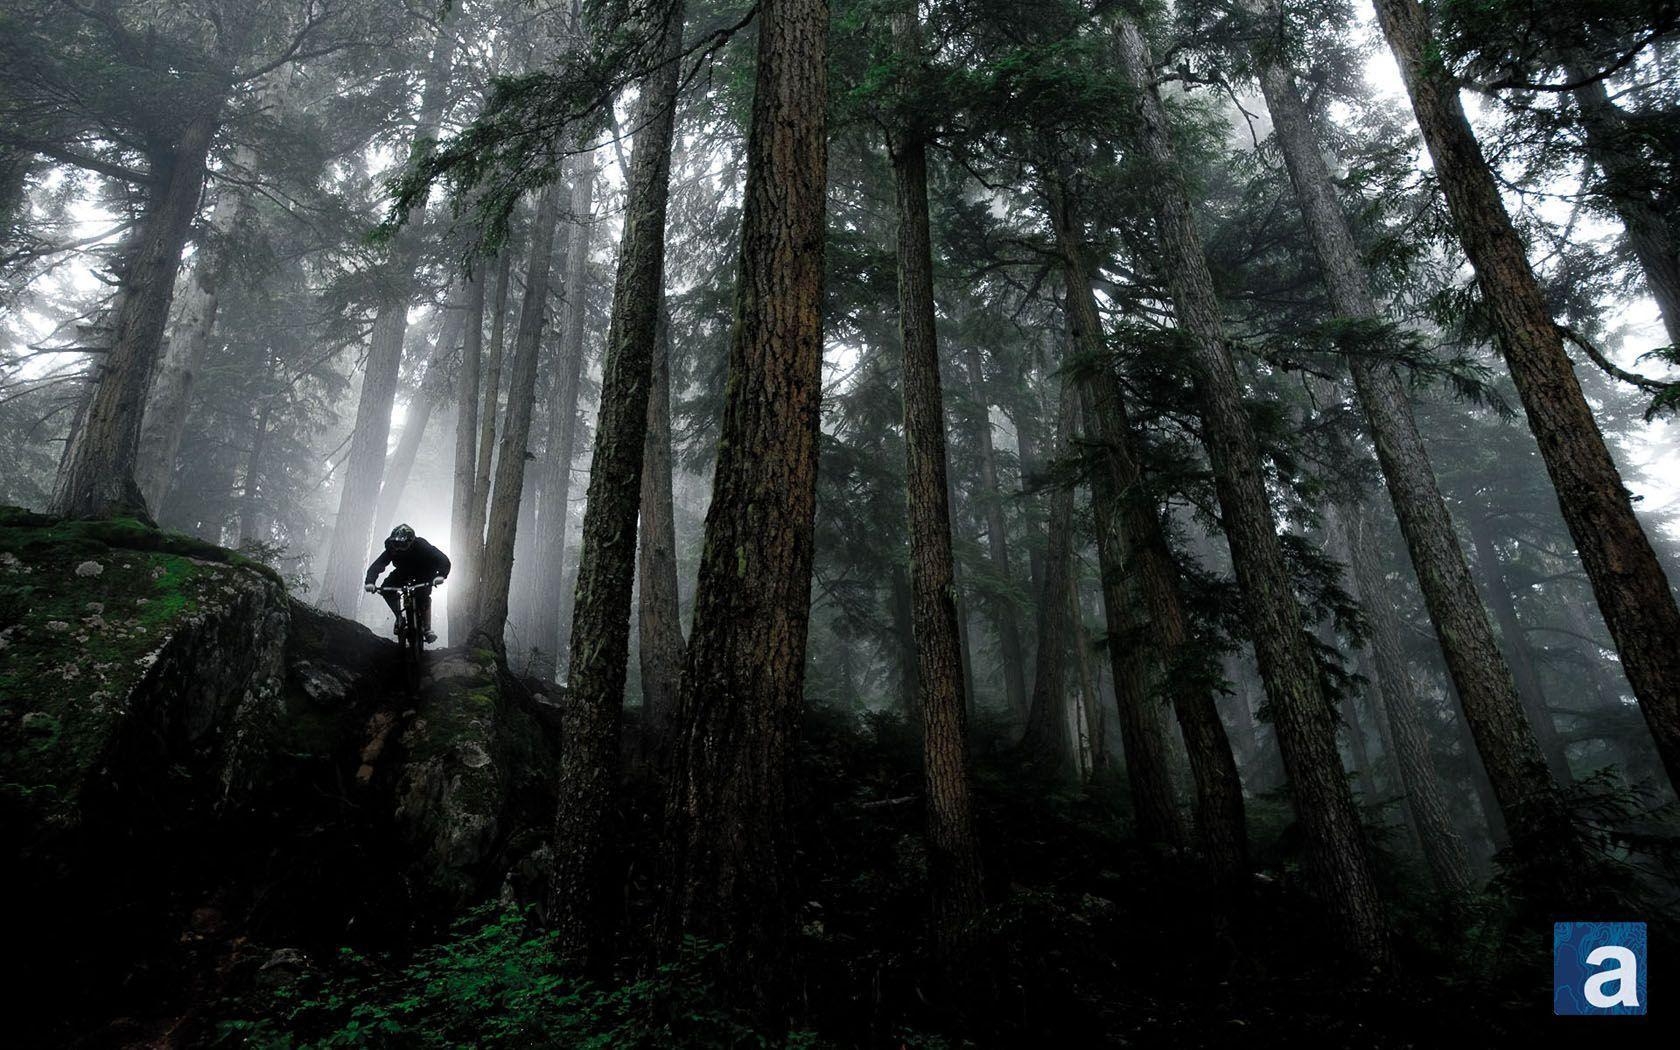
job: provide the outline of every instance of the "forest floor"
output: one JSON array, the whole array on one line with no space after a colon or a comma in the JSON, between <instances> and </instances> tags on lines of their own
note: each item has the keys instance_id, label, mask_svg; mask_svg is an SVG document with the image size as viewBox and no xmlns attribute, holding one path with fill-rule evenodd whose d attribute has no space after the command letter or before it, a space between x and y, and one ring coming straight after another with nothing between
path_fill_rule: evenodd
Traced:
<instances>
[{"instance_id":1,"label":"forest floor","mask_svg":"<svg viewBox=\"0 0 1680 1050\"><path fill-rule=\"evenodd\" d=\"M1417 864L1385 850L1378 864L1393 910L1400 969L1379 979L1361 975L1324 942L1322 914L1298 889L1294 833L1282 798L1256 799L1249 808L1258 873L1236 921L1190 868L1132 840L1123 780L1108 775L1085 787L1057 786L1000 751L979 759L979 814L992 910L955 1009L933 1006L922 931L925 884L917 743L901 719L881 716L863 721L819 706L809 710L802 739L797 822L803 903L790 1045L917 1047L999 1046L1346 1047L1540 1046L1575 1040L1550 1013L1550 925L1520 916L1493 892L1450 916L1417 890L1428 883ZM222 1003L226 1045L555 1046L780 1046L719 1004L710 979L709 955L728 949L698 945L681 961L648 973L628 961L616 986L579 985L553 971L547 938L509 905L474 911L443 941L409 954L373 958L353 953L305 973L276 997ZM662 799L645 766L634 773L624 807L628 960L642 957L655 900L653 821ZM1642 1018L1617 1018L1616 1046L1640 1045L1657 1030Z\"/></svg>"}]
</instances>

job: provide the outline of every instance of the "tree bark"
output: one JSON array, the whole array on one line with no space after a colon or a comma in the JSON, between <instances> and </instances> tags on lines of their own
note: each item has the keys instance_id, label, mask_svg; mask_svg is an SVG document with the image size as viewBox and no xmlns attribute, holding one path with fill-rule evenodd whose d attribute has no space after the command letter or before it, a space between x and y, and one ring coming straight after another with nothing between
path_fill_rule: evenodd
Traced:
<instances>
[{"instance_id":1,"label":"tree bark","mask_svg":"<svg viewBox=\"0 0 1680 1050\"><path fill-rule=\"evenodd\" d=\"M381 270L382 288L361 386L355 423L318 606L345 615L353 615L358 603L378 492L382 479L415 275L423 234L424 216L418 215L401 229ZM448 18L438 29L411 143L435 134L447 101L449 78L456 42Z\"/></svg>"},{"instance_id":2,"label":"tree bark","mask_svg":"<svg viewBox=\"0 0 1680 1050\"><path fill-rule=\"evenodd\" d=\"M1559 848L1568 853L1574 836L1512 676L1498 648L1485 609L1481 603L1402 382L1392 367L1356 352L1350 355L1350 370L1398 521L1466 720L1503 809L1527 863L1539 866L1548 880L1573 863L1558 864ZM1334 308L1345 317L1375 321L1380 315L1345 215L1336 196L1293 78L1268 48L1257 49L1262 86Z\"/></svg>"},{"instance_id":3,"label":"tree bark","mask_svg":"<svg viewBox=\"0 0 1680 1050\"><path fill-rule=\"evenodd\" d=\"M1007 537L1007 527L998 479L994 444L983 370L978 349L971 344L965 352L971 390L980 414L976 428L980 459L980 484L979 501L983 504L989 557L994 573L1002 580L1012 580ZM992 616L997 627L1006 700L1017 717L1025 718L1027 711L1025 676L1026 661L1017 611L1012 600L1000 597L990 602Z\"/></svg>"},{"instance_id":4,"label":"tree bark","mask_svg":"<svg viewBox=\"0 0 1680 1050\"><path fill-rule=\"evenodd\" d=\"M650 7L651 54L659 63L643 81L637 132L627 178L626 212L604 360L599 412L583 521L565 700L556 841L568 844L557 853L548 913L562 955L593 965L606 962L609 819L618 789L620 729L625 686L651 376L660 313L671 146L680 76L683 23L682 0Z\"/></svg>"},{"instance_id":5,"label":"tree bark","mask_svg":"<svg viewBox=\"0 0 1680 1050\"><path fill-rule=\"evenodd\" d=\"M896 186L898 299L903 356L902 383L913 625L922 734L933 946L936 962L947 979L953 976L983 907L980 860L972 820L962 648L960 644L947 469L947 451L935 309L924 128L909 115L888 141ZM917 69L921 61L920 32L914 0L893 15L893 33L899 63L906 69ZM913 75L905 75L901 103L912 103Z\"/></svg>"},{"instance_id":6,"label":"tree bark","mask_svg":"<svg viewBox=\"0 0 1680 1050\"><path fill-rule=\"evenodd\" d=\"M542 332L545 322L553 246L564 183L557 180L543 190L534 225L509 378L508 404L497 457L493 491L489 506L478 591L478 608L469 644L480 645L506 656L505 633L509 610L509 595L521 508L524 502L525 473Z\"/></svg>"},{"instance_id":7,"label":"tree bark","mask_svg":"<svg viewBox=\"0 0 1680 1050\"><path fill-rule=\"evenodd\" d=\"M1452 898L1463 898L1473 889L1469 861L1462 839L1452 821L1429 748L1429 740L1415 690L1399 645L1399 629L1386 596L1390 589L1378 565L1374 540L1363 509L1355 506L1345 520L1354 586L1370 625L1370 650L1376 666L1375 682L1389 729L1401 790L1437 892Z\"/></svg>"},{"instance_id":8,"label":"tree bark","mask_svg":"<svg viewBox=\"0 0 1680 1050\"><path fill-rule=\"evenodd\" d=\"M1068 590L1072 553L1073 490L1060 484L1050 491L1042 590L1038 596L1036 661L1033 691L1021 744L1024 751L1057 775L1067 777L1073 766L1067 715L1067 672L1070 606ZM1064 376L1059 398L1052 458L1066 457L1071 448L1075 430L1078 390L1071 378Z\"/></svg>"},{"instance_id":9,"label":"tree bark","mask_svg":"<svg viewBox=\"0 0 1680 1050\"><path fill-rule=\"evenodd\" d=\"M1499 556L1490 524L1484 518L1474 517L1469 523L1488 606L1492 610L1520 700L1537 742L1554 779L1561 784L1569 784L1573 778L1564 743L1549 710L1546 696L1525 631L1517 615L1510 585Z\"/></svg>"},{"instance_id":10,"label":"tree bark","mask_svg":"<svg viewBox=\"0 0 1680 1050\"><path fill-rule=\"evenodd\" d=\"M569 526L572 473L575 457L579 392L584 359L588 298L588 266L593 218L593 199L596 171L592 154L574 161L570 212L572 227L567 247L565 270L565 295L558 365L550 393L536 568L533 574L537 590L533 622L535 655L528 673L546 682L555 679L565 642L560 633L561 607L566 595L563 584L566 538Z\"/></svg>"},{"instance_id":11,"label":"tree bark","mask_svg":"<svg viewBox=\"0 0 1680 1050\"><path fill-rule=\"evenodd\" d=\"M1238 580L1306 848L1307 875L1345 948L1368 963L1385 967L1390 960L1387 923L1371 870L1359 817L1336 748L1336 714L1324 692L1319 669L1306 637L1266 490L1257 443L1244 408L1237 373L1227 345L1209 271L1153 75L1148 48L1136 24L1122 13L1117 19L1120 62L1137 95L1137 143L1148 160L1163 262L1180 328L1188 336L1206 448Z\"/></svg>"},{"instance_id":12,"label":"tree bark","mask_svg":"<svg viewBox=\"0 0 1680 1050\"><path fill-rule=\"evenodd\" d=\"M451 643L462 644L471 633L471 621L476 611L476 586L483 541L482 533L472 529L477 453L480 372L482 363L486 275L480 270L468 275L465 330L457 390L457 407L451 509L451 554L454 560L453 580L447 594L448 623ZM494 413L493 401L488 409Z\"/></svg>"},{"instance_id":13,"label":"tree bark","mask_svg":"<svg viewBox=\"0 0 1680 1050\"><path fill-rule=\"evenodd\" d=\"M491 312L490 346L484 368L482 406L479 412L479 430L468 531L476 538L475 571L473 589L476 596L482 582L484 541L493 476L497 423L500 412L501 390L505 359L506 317L513 251L504 243L496 264L497 272ZM477 615L476 598L472 617Z\"/></svg>"},{"instance_id":14,"label":"tree bark","mask_svg":"<svg viewBox=\"0 0 1680 1050\"><path fill-rule=\"evenodd\" d=\"M1627 492L1574 373L1557 328L1447 70L1441 66L1425 13L1416 0L1375 0L1378 20L1398 61L1458 232L1497 330L1498 340L1599 605L1672 784L1680 786L1680 609L1661 565L1633 511Z\"/></svg>"},{"instance_id":15,"label":"tree bark","mask_svg":"<svg viewBox=\"0 0 1680 1050\"><path fill-rule=\"evenodd\" d=\"M50 511L66 517L96 517L114 513L148 515L144 497L136 481L142 424L147 394L161 347L182 254L205 183L207 155L220 122L220 104L188 120L173 147L151 158L152 183L142 226L126 254L116 304L110 350L104 355L86 412L74 431L56 482Z\"/></svg>"},{"instance_id":16,"label":"tree bark","mask_svg":"<svg viewBox=\"0 0 1680 1050\"><path fill-rule=\"evenodd\" d=\"M680 692L667 830L671 877L662 925L667 946L685 932L730 943L726 965L736 994L769 1016L786 992L784 966L794 913L789 883L793 856L788 834L787 769L801 696L808 625L821 388L823 247L825 238L827 7L825 0L767 0L761 5L757 79L748 144L736 310L726 397L686 666Z\"/></svg>"},{"instance_id":17,"label":"tree bark","mask_svg":"<svg viewBox=\"0 0 1680 1050\"><path fill-rule=\"evenodd\" d=\"M1173 793L1166 726L1159 709L1163 690L1177 716L1194 787L1193 812L1198 843L1222 885L1238 886L1247 872L1247 841L1241 783L1230 742L1206 676L1186 665L1194 659L1179 570L1157 508L1144 483L1142 461L1118 381L1106 362L1106 346L1083 249L1060 187L1053 189L1058 240L1067 291L1068 324L1075 344L1084 356L1106 363L1092 369L1084 385L1087 424L1099 456L1092 486L1114 688L1134 798L1152 798L1154 835L1170 845L1184 842L1182 822ZM1134 752L1146 763L1144 770L1133 772ZM1145 828L1144 807L1139 804L1140 828Z\"/></svg>"},{"instance_id":18,"label":"tree bark","mask_svg":"<svg viewBox=\"0 0 1680 1050\"><path fill-rule=\"evenodd\" d=\"M218 310L221 278L228 265L226 240L237 236L249 211L250 193L230 183L218 197L209 219L210 241L200 245L195 264L186 281L186 291L171 338L167 341L150 390L142 427L136 480L154 517L161 517L188 419L194 378L208 354ZM266 75L258 89L259 104L268 109L283 106L293 72L288 65ZM255 150L246 143L235 147L231 166L234 171L255 172L258 162Z\"/></svg>"},{"instance_id":19,"label":"tree bark","mask_svg":"<svg viewBox=\"0 0 1680 1050\"><path fill-rule=\"evenodd\" d=\"M648 423L642 485L637 571L638 583L638 635L644 721L649 743L662 751L675 703L685 644L680 617L673 489L670 371L671 336L669 316L661 296L661 313L649 395Z\"/></svg>"}]
</instances>

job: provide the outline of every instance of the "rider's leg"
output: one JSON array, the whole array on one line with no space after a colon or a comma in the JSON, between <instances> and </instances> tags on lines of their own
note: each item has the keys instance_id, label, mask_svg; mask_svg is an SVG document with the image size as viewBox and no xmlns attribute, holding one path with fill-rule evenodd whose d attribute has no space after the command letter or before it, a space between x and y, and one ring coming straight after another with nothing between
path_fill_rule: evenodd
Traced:
<instances>
[{"instance_id":1,"label":"rider's leg","mask_svg":"<svg viewBox=\"0 0 1680 1050\"><path fill-rule=\"evenodd\" d=\"M398 594L387 592L380 593L392 611L394 618L393 634L400 634L401 621L400 598Z\"/></svg>"},{"instance_id":2,"label":"rider's leg","mask_svg":"<svg viewBox=\"0 0 1680 1050\"><path fill-rule=\"evenodd\" d=\"M432 595L430 586L415 592L416 605L423 632L427 642L433 642L437 639L432 627Z\"/></svg>"}]
</instances>

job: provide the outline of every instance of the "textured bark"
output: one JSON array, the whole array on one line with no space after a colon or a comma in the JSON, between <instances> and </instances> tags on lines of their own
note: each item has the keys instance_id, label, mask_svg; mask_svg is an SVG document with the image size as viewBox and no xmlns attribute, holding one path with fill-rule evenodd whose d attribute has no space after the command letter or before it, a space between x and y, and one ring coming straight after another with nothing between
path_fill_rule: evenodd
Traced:
<instances>
[{"instance_id":1,"label":"textured bark","mask_svg":"<svg viewBox=\"0 0 1680 1050\"><path fill-rule=\"evenodd\" d=\"M560 608L566 596L563 585L566 538L570 520L571 482L576 449L577 417L587 315L589 257L596 172L592 155L575 159L572 165L571 228L566 254L564 288L565 292L557 365L551 382L543 470L542 498L534 578L533 645L536 650L527 673L546 682L555 678L565 642L560 633Z\"/></svg>"},{"instance_id":2,"label":"textured bark","mask_svg":"<svg viewBox=\"0 0 1680 1050\"><path fill-rule=\"evenodd\" d=\"M685 643L680 617L673 489L670 371L671 336L669 318L662 305L649 397L648 424L642 483L637 571L638 583L638 640L644 719L650 743L662 748L674 708Z\"/></svg>"},{"instance_id":3,"label":"textured bark","mask_svg":"<svg viewBox=\"0 0 1680 1050\"><path fill-rule=\"evenodd\" d=\"M1193 784L1193 812L1198 843L1222 884L1236 885L1247 868L1247 842L1241 783L1227 733L1203 676L1186 673L1183 663L1193 658L1179 570L1157 508L1143 483L1142 461L1119 384L1110 367L1093 367L1083 385L1088 430L1098 455L1092 486L1114 688L1134 798L1152 798L1152 834L1171 845L1183 842L1182 823L1174 797L1161 699L1164 692L1178 720ZM1085 356L1103 361L1107 349L1082 247L1064 204L1057 203L1057 232L1067 294L1068 325L1075 345ZM1145 808L1139 804L1140 831L1145 827ZM1145 769L1134 770L1134 753Z\"/></svg>"},{"instance_id":4,"label":"textured bark","mask_svg":"<svg viewBox=\"0 0 1680 1050\"><path fill-rule=\"evenodd\" d=\"M484 365L482 403L479 413L479 429L468 532L477 539L473 588L476 595L482 574L483 548L492 482L498 417L500 412L500 396L505 358L506 318L511 266L513 253L508 245L504 245L496 263L496 277L491 309L490 348ZM472 615L477 616L476 598Z\"/></svg>"},{"instance_id":5,"label":"textured bark","mask_svg":"<svg viewBox=\"0 0 1680 1050\"><path fill-rule=\"evenodd\" d=\"M1012 580L1003 502L999 485L989 403L985 393L985 381L978 348L970 344L966 351L966 362L971 391L980 415L976 428L980 459L980 490L978 494L985 516L988 555L994 572L1000 579ZM989 602L998 633L1006 699L1011 711L1023 719L1028 711L1025 679L1026 661L1018 614L1014 604L1004 597Z\"/></svg>"},{"instance_id":6,"label":"textured bark","mask_svg":"<svg viewBox=\"0 0 1680 1050\"><path fill-rule=\"evenodd\" d=\"M1471 518L1470 529L1476 552L1476 568L1480 572L1488 606L1492 611L1524 711L1534 731L1535 738L1555 780L1566 785L1573 779L1563 740L1549 711L1545 692L1526 633L1517 614L1510 585L1497 549L1491 525L1484 518Z\"/></svg>"},{"instance_id":7,"label":"textured bark","mask_svg":"<svg viewBox=\"0 0 1680 1050\"><path fill-rule=\"evenodd\" d=\"M148 390L160 352L182 254L205 183L207 154L219 124L220 106L189 119L173 147L151 158L151 187L142 224L126 252L116 303L110 349L104 356L85 412L73 431L56 483L50 511L68 517L93 517L115 512L147 514L145 500L136 482L142 422Z\"/></svg>"},{"instance_id":8,"label":"textured bark","mask_svg":"<svg viewBox=\"0 0 1680 1050\"><path fill-rule=\"evenodd\" d=\"M1500 653L1419 432L1402 382L1393 368L1357 353L1350 356L1350 369L1359 401L1371 432L1384 479L1460 703L1507 820L1529 862L1559 871L1558 850L1567 851L1574 836L1510 671ZM1379 314L1346 217L1336 197L1293 78L1270 50L1258 50L1262 86L1334 308L1345 317L1375 321Z\"/></svg>"},{"instance_id":9,"label":"textured bark","mask_svg":"<svg viewBox=\"0 0 1680 1050\"><path fill-rule=\"evenodd\" d=\"M1067 718L1067 667L1071 609L1068 590L1072 552L1073 491L1069 487L1057 486L1048 493L1049 506L1042 589L1038 595L1036 660L1034 684L1022 741L1023 750L1057 774L1065 777L1071 773L1073 758ZM1067 456L1074 434L1078 393L1076 385L1064 377L1059 400L1052 457Z\"/></svg>"},{"instance_id":10,"label":"textured bark","mask_svg":"<svg viewBox=\"0 0 1680 1050\"><path fill-rule=\"evenodd\" d=\"M362 572L368 561L370 533L383 472L417 263L422 245L423 216L418 216L400 230L381 269L380 299L365 366L348 456L318 605L329 611L352 616L361 595ZM449 76L456 42L447 19L434 46L411 142L435 135L447 98Z\"/></svg>"},{"instance_id":11,"label":"textured bark","mask_svg":"<svg viewBox=\"0 0 1680 1050\"><path fill-rule=\"evenodd\" d=\"M1560 335L1447 70L1440 66L1427 18L1417 0L1376 0L1378 20L1398 61L1453 219L1499 336L1498 341L1559 500L1560 507L1672 785L1680 785L1680 610L1662 567L1633 511L1628 495L1565 352Z\"/></svg>"},{"instance_id":12,"label":"textured bark","mask_svg":"<svg viewBox=\"0 0 1680 1050\"><path fill-rule=\"evenodd\" d=\"M418 390L410 400L402 434L384 472L374 519L376 526L394 525L396 513L417 459L420 446L434 410L447 394L448 364L460 345L466 314L459 306L446 307L446 314Z\"/></svg>"},{"instance_id":13,"label":"textured bark","mask_svg":"<svg viewBox=\"0 0 1680 1050\"><path fill-rule=\"evenodd\" d=\"M1100 693L1090 654L1091 640L1085 625L1084 608L1080 593L1078 565L1070 566L1070 616L1074 640L1073 647L1081 700L1080 723L1084 735L1081 742L1084 773L1088 777L1107 767L1108 761L1105 745Z\"/></svg>"},{"instance_id":14,"label":"textured bark","mask_svg":"<svg viewBox=\"0 0 1680 1050\"><path fill-rule=\"evenodd\" d=\"M478 606L470 642L504 654L514 554L525 492L525 474L542 332L545 322L553 243L564 187L558 180L543 191L535 221L509 375L507 408L498 452L478 584Z\"/></svg>"},{"instance_id":15,"label":"textured bark","mask_svg":"<svg viewBox=\"0 0 1680 1050\"><path fill-rule=\"evenodd\" d=\"M1646 277L1647 286L1660 311L1670 345L1680 345L1680 252L1674 232L1652 197L1653 185L1652 170L1630 138L1623 113L1609 98L1603 80L1594 79L1573 92L1588 154L1605 179L1604 191L1622 222L1630 246ZM1570 74L1577 80L1590 80L1594 70L1576 67Z\"/></svg>"},{"instance_id":16,"label":"textured bark","mask_svg":"<svg viewBox=\"0 0 1680 1050\"><path fill-rule=\"evenodd\" d=\"M482 544L482 532L472 532L478 426L480 372L483 353L483 328L485 313L485 274L476 271L468 277L462 359L456 393L456 421L451 510L451 553L454 563L452 583L447 592L448 620L451 644L463 644L471 630L470 621L476 613L476 588Z\"/></svg>"},{"instance_id":17,"label":"textured bark","mask_svg":"<svg viewBox=\"0 0 1680 1050\"><path fill-rule=\"evenodd\" d=\"M1257 443L1243 406L1240 386L1224 333L1208 267L1153 76L1147 45L1135 24L1124 14L1117 19L1120 63L1137 96L1137 143L1152 166L1150 190L1155 206L1162 257L1180 328L1188 338L1206 448L1234 565L1306 849L1307 876L1344 948L1369 963L1384 966L1390 961L1387 923L1372 875L1359 815L1344 775L1336 745L1336 713L1326 697L1316 662L1307 640L1266 491Z\"/></svg>"},{"instance_id":18,"label":"textured bark","mask_svg":"<svg viewBox=\"0 0 1680 1050\"><path fill-rule=\"evenodd\" d=\"M789 883L794 854L788 836L787 767L801 699L809 610L821 385L828 8L824 0L765 0L760 9L758 67L748 145L736 311L722 426L679 706L667 822L671 872L662 927L668 947L686 932L730 943L727 964L735 993L769 1016L786 991L785 959L794 915Z\"/></svg>"},{"instance_id":19,"label":"textured bark","mask_svg":"<svg viewBox=\"0 0 1680 1050\"><path fill-rule=\"evenodd\" d=\"M683 6L678 0L648 9L659 64L644 81L627 184L626 211L604 359L600 403L584 513L568 665L568 689L563 708L563 739L556 840L568 845L557 853L548 913L562 954L592 964L606 962L609 820L618 786L620 727L624 697L651 374L660 312L671 145L679 81Z\"/></svg>"},{"instance_id":20,"label":"textured bark","mask_svg":"<svg viewBox=\"0 0 1680 1050\"><path fill-rule=\"evenodd\" d=\"M1455 827L1431 757L1429 740L1415 690L1399 645L1399 629L1387 598L1389 587L1378 566L1375 543L1363 509L1355 507L1345 520L1354 585L1370 625L1370 649L1376 668L1375 681L1392 743L1392 753L1407 811L1416 828L1423 854L1437 892L1452 897L1463 897L1473 888L1470 867L1463 841Z\"/></svg>"},{"instance_id":21,"label":"textured bark","mask_svg":"<svg viewBox=\"0 0 1680 1050\"><path fill-rule=\"evenodd\" d=\"M936 960L948 976L954 973L983 907L980 859L973 824L966 736L966 709L950 516L946 439L935 309L924 131L912 118L888 137L896 190L898 299L903 357L902 381L913 624L923 748L932 938ZM919 28L913 3L893 16L895 46L902 66L913 70L920 62Z\"/></svg>"}]
</instances>

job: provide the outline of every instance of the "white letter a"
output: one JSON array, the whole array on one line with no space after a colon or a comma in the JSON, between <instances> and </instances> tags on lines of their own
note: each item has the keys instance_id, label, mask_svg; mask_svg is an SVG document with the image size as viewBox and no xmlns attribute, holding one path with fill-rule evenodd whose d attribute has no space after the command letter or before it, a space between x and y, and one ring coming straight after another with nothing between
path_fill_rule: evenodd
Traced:
<instances>
[{"instance_id":1,"label":"white letter a","mask_svg":"<svg viewBox=\"0 0 1680 1050\"><path fill-rule=\"evenodd\" d=\"M1588 966L1596 966L1608 961L1615 961L1616 967L1596 973L1586 980L1584 991L1587 1001L1595 1008L1605 1009L1620 1005L1632 1007L1639 1005L1637 995L1637 962L1635 954L1628 948L1620 946L1605 946L1594 949L1586 958ZM1618 989L1613 997L1604 991L1606 983L1615 981Z\"/></svg>"}]
</instances>

